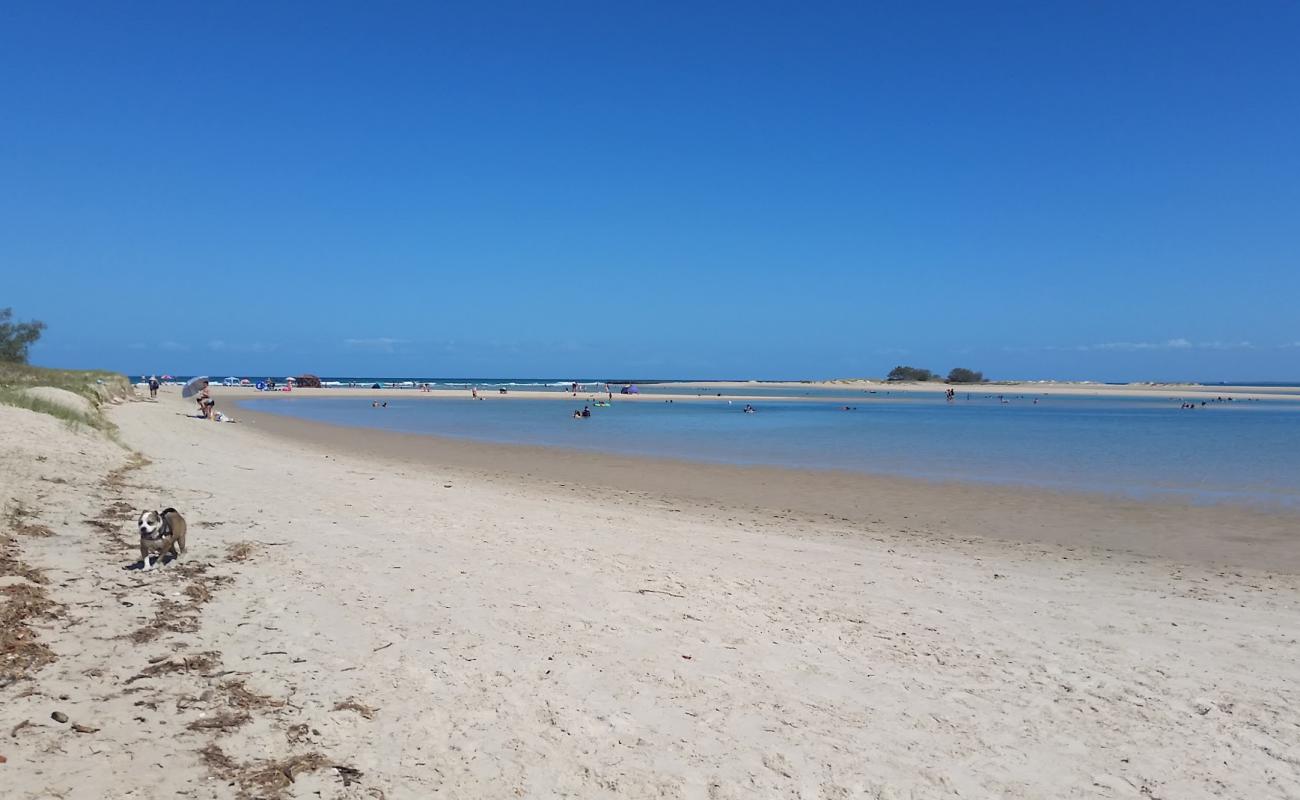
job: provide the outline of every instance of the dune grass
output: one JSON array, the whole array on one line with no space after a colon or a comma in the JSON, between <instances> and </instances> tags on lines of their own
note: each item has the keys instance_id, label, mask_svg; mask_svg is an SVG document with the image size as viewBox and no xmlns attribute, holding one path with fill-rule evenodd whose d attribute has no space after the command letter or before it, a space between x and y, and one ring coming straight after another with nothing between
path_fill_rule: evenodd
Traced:
<instances>
[{"instance_id":1,"label":"dune grass","mask_svg":"<svg viewBox=\"0 0 1300 800\"><path fill-rule=\"evenodd\" d=\"M75 427L86 426L112 435L116 429L98 410L104 402L131 396L133 390L128 379L122 375L104 371L51 369L18 363L0 362L0 404L24 408L60 419ZM25 394L24 390L36 387L53 387L68 391L88 399L97 408L93 414L85 414L38 397Z\"/></svg>"},{"instance_id":2,"label":"dune grass","mask_svg":"<svg viewBox=\"0 0 1300 800\"><path fill-rule=\"evenodd\" d=\"M0 387L0 404L23 408L55 417L64 421L73 427L84 426L107 431L110 424L101 414L86 415L47 400L24 394L22 390L5 387Z\"/></svg>"},{"instance_id":3,"label":"dune grass","mask_svg":"<svg viewBox=\"0 0 1300 800\"><path fill-rule=\"evenodd\" d=\"M124 375L106 371L53 369L12 362L0 362L0 388L11 388L20 389L42 386L61 388L83 396L98 404L115 396L126 396L132 390L129 381Z\"/></svg>"}]
</instances>

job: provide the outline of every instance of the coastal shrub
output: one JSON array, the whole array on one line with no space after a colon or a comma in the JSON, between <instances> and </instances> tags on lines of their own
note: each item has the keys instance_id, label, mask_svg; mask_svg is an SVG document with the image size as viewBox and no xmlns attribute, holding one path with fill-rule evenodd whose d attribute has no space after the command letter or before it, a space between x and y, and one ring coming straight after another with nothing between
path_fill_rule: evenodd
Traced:
<instances>
[{"instance_id":1,"label":"coastal shrub","mask_svg":"<svg viewBox=\"0 0 1300 800\"><path fill-rule=\"evenodd\" d=\"M318 376L311 374L304 374L295 378L295 384L297 388L322 388L321 380Z\"/></svg>"},{"instance_id":2,"label":"coastal shrub","mask_svg":"<svg viewBox=\"0 0 1300 800\"><path fill-rule=\"evenodd\" d=\"M0 310L0 361L27 364L29 349L40 337L46 326L44 322L34 320L27 322L13 322L12 308L7 307Z\"/></svg>"},{"instance_id":3,"label":"coastal shrub","mask_svg":"<svg viewBox=\"0 0 1300 800\"><path fill-rule=\"evenodd\" d=\"M896 366L887 376L887 381L930 381L938 379L939 376L927 369L918 368L909 366Z\"/></svg>"},{"instance_id":4,"label":"coastal shrub","mask_svg":"<svg viewBox=\"0 0 1300 800\"><path fill-rule=\"evenodd\" d=\"M947 383L980 383L984 381L983 373L965 368L954 368L949 373L947 379Z\"/></svg>"}]
</instances>

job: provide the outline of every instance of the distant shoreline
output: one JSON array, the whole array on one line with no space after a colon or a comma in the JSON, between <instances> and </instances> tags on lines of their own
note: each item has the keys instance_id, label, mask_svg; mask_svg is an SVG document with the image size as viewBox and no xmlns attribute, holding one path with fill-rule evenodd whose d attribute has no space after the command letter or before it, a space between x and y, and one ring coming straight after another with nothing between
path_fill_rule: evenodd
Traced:
<instances>
[{"instance_id":1,"label":"distant shoreline","mask_svg":"<svg viewBox=\"0 0 1300 800\"><path fill-rule=\"evenodd\" d=\"M614 396L626 401L688 401L700 399L708 392L725 392L729 399L746 401L763 400L815 401L821 398L804 394L808 391L838 391L844 394L921 393L940 393L952 387L956 392L989 395L1164 398L1172 401L1221 397L1237 400L1300 401L1300 387L1229 387L1186 384L1148 384L1004 383L962 384L860 381L784 382L686 382L642 384L655 390L644 394L621 395L618 384L610 384ZM464 397L470 387L435 385L423 392L417 385L399 386L380 382L382 388L376 389L363 386L325 386L319 389L297 389L292 392L260 392L253 387L221 386L214 384L214 388L235 397L301 396L300 392L322 392L334 396L358 396L375 397L416 395L431 399ZM537 399L561 399L574 397L571 393L553 385L545 389L543 384L509 386L506 395L500 395L497 384L477 383L481 396L492 398ZM604 396L603 384L590 382L582 385L577 397ZM746 388L763 390L788 389L786 394L745 394ZM684 391L670 392L665 389L679 389Z\"/></svg>"}]
</instances>

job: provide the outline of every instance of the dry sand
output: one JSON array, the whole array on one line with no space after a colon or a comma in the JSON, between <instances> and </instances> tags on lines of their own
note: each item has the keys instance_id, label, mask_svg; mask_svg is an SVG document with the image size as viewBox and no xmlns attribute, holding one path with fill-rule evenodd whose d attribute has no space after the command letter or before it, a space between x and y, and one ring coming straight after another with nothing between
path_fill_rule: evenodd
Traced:
<instances>
[{"instance_id":1,"label":"dry sand","mask_svg":"<svg viewBox=\"0 0 1300 800\"><path fill-rule=\"evenodd\" d=\"M1009 527L1011 518L1033 513L1032 495L985 497L986 511L972 522L945 487L911 487L935 514L910 525L896 517L831 519L808 508L782 512L740 497L708 498L727 478L687 493L543 472L542 460L521 471L389 450L349 453L319 431L266 431L258 418L234 426L189 419L190 405L167 393L159 403L130 403L111 412L125 442L150 460L136 463L114 444L25 410L0 407L0 497L8 513L5 571L28 565L55 607L29 627L54 660L0 689L0 782L5 798L285 797L1300 797L1300 578L1247 565L1231 536L1259 537L1253 548L1294 567L1295 541L1246 513L1215 518L1188 557L1143 544L1144 557L1116 550L1128 540L1177 542L1176 509L1117 508L1082 547L1064 545L1080 516ZM132 570L137 509L179 507L191 521L190 559L147 573ZM3 612L42 589L6 576ZM647 475L678 468L646 463ZM1103 501L1074 497L1082 511Z\"/></svg>"}]
</instances>

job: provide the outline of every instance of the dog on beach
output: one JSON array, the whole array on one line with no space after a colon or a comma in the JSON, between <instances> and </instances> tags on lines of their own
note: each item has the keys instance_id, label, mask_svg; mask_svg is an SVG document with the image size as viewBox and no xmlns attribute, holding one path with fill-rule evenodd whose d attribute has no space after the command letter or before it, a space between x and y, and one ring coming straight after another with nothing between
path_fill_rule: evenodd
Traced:
<instances>
[{"instance_id":1,"label":"dog on beach","mask_svg":"<svg viewBox=\"0 0 1300 800\"><path fill-rule=\"evenodd\" d=\"M174 508L169 507L161 511L148 510L141 513L138 522L140 534L141 569L149 570L158 565L166 554L173 553L174 559L179 560L186 550L186 522L182 515ZM156 556L154 562L150 562L150 555Z\"/></svg>"}]
</instances>

